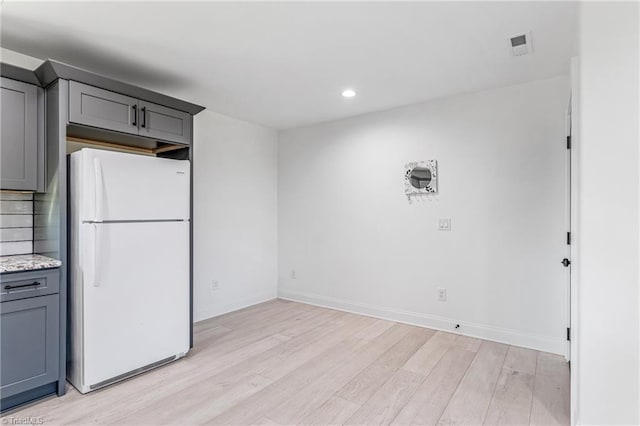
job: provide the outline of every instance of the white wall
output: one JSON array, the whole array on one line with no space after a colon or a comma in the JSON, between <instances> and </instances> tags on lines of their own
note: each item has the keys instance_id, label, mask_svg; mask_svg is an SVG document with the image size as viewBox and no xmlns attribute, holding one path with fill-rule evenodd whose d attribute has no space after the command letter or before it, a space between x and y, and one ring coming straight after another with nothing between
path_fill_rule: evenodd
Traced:
<instances>
[{"instance_id":1,"label":"white wall","mask_svg":"<svg viewBox=\"0 0 640 426\"><path fill-rule=\"evenodd\" d=\"M638 105L639 52L638 3L583 3L580 8L579 61L579 171L578 268L579 278L578 393L577 422L583 424L640 424L639 396L638 251L638 119L640 112Z\"/></svg>"},{"instance_id":2,"label":"white wall","mask_svg":"<svg viewBox=\"0 0 640 426\"><path fill-rule=\"evenodd\" d=\"M560 263L565 254L565 118L569 97L568 77L557 78L472 94L281 132L279 146L279 292L281 296L451 330L459 322L463 333L561 353L565 351L567 273ZM403 192L403 166L410 161L435 159L439 161L440 193L435 201L408 204ZM437 231L437 222L440 217L452 218L452 232ZM437 287L448 289L448 301L436 301ZM297 278L291 280L290 271L295 269Z\"/></svg>"},{"instance_id":3,"label":"white wall","mask_svg":"<svg viewBox=\"0 0 640 426\"><path fill-rule=\"evenodd\" d=\"M194 133L194 320L197 321L277 297L277 131L205 110L195 117ZM218 280L218 289L213 291L212 280Z\"/></svg>"}]
</instances>

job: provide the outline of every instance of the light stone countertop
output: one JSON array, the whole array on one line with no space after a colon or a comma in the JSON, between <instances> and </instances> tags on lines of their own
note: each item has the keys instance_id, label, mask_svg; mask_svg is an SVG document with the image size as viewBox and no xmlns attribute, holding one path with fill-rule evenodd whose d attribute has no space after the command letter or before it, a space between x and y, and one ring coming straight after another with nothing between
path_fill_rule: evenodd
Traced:
<instances>
[{"instance_id":1,"label":"light stone countertop","mask_svg":"<svg viewBox=\"0 0 640 426\"><path fill-rule=\"evenodd\" d=\"M0 256L0 273L16 272L25 271L29 271L52 268L56 268L62 266L62 261L36 254L29 254L27 255L22 255Z\"/></svg>"}]
</instances>

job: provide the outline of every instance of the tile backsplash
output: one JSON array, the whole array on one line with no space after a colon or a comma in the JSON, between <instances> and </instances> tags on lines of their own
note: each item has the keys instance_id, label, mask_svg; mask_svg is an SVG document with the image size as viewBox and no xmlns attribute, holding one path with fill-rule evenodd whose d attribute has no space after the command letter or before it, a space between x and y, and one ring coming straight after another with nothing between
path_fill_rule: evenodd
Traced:
<instances>
[{"instance_id":1,"label":"tile backsplash","mask_svg":"<svg viewBox=\"0 0 640 426\"><path fill-rule=\"evenodd\" d=\"M8 255L27 254L33 253L34 197L32 193L25 193L5 191L0 191L0 256Z\"/></svg>"}]
</instances>

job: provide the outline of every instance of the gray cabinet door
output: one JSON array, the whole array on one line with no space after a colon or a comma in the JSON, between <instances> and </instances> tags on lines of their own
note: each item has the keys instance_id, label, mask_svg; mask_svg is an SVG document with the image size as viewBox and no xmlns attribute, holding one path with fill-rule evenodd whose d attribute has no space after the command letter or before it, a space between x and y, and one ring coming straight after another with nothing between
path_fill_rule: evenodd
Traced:
<instances>
[{"instance_id":1,"label":"gray cabinet door","mask_svg":"<svg viewBox=\"0 0 640 426\"><path fill-rule=\"evenodd\" d=\"M139 135L147 137L186 144L191 143L191 115L187 113L144 101L140 100L139 105L140 110L139 117Z\"/></svg>"},{"instance_id":2,"label":"gray cabinet door","mask_svg":"<svg viewBox=\"0 0 640 426\"><path fill-rule=\"evenodd\" d=\"M59 296L56 294L0 303L0 339L2 355L0 359L0 392L4 398L58 380L59 354Z\"/></svg>"},{"instance_id":3,"label":"gray cabinet door","mask_svg":"<svg viewBox=\"0 0 640 426\"><path fill-rule=\"evenodd\" d=\"M39 146L38 137L38 88L33 85L5 78L2 78L0 99L1 103L0 158L0 188L11 190L25 190L36 191L38 187L38 150Z\"/></svg>"},{"instance_id":4,"label":"gray cabinet door","mask_svg":"<svg viewBox=\"0 0 640 426\"><path fill-rule=\"evenodd\" d=\"M138 130L137 113L138 103L137 99L73 81L69 82L69 122L122 132L137 134Z\"/></svg>"}]
</instances>

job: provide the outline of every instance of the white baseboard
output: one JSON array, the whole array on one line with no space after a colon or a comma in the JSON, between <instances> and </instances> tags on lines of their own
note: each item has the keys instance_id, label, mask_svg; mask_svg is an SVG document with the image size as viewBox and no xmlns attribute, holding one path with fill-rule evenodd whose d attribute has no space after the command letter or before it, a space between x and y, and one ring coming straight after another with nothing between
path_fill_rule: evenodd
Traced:
<instances>
[{"instance_id":1,"label":"white baseboard","mask_svg":"<svg viewBox=\"0 0 640 426\"><path fill-rule=\"evenodd\" d=\"M563 339L555 339L551 337L528 334L515 330L495 327L482 324L459 321L436 316L355 302L314 294L297 292L281 289L277 292L279 298L373 317L423 327L444 331L482 339L561 355L565 355L566 343ZM460 328L455 329L456 324L460 324Z\"/></svg>"},{"instance_id":2,"label":"white baseboard","mask_svg":"<svg viewBox=\"0 0 640 426\"><path fill-rule=\"evenodd\" d=\"M225 305L209 312L194 312L194 323L202 321L244 308L276 299L278 296L275 291L271 291L252 296L252 297L242 299Z\"/></svg>"}]
</instances>

